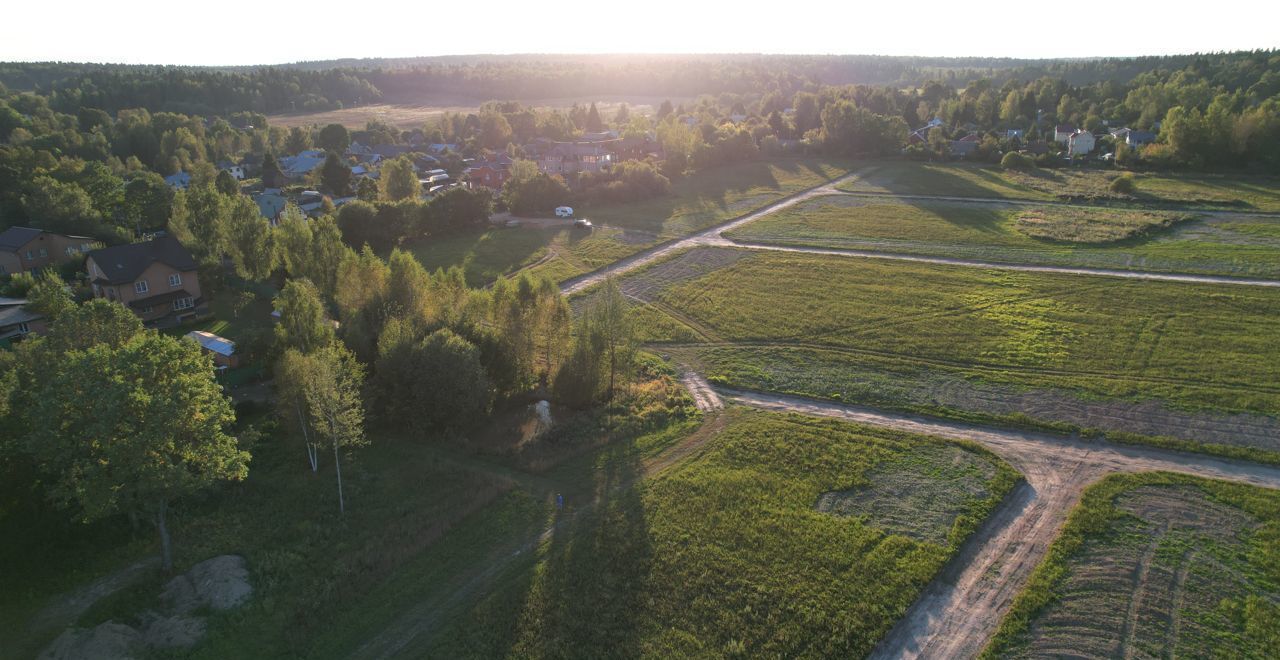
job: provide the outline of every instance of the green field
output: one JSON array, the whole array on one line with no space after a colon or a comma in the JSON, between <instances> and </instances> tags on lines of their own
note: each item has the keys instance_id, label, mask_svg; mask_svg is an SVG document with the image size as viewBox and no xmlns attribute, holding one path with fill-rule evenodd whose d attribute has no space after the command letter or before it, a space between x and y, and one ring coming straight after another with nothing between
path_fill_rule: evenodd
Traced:
<instances>
[{"instance_id":1,"label":"green field","mask_svg":"<svg viewBox=\"0 0 1280 660\"><path fill-rule=\"evenodd\" d=\"M1024 172L969 165L947 165L906 162L886 162L872 167L856 181L841 185L841 189L856 192L1043 200L1094 200L1116 204L1179 206L1275 212L1280 211L1280 179L1239 175L1152 173L1133 173L1136 189L1133 194L1114 193L1109 188L1111 182L1123 172L1109 169L1042 169Z\"/></svg>"},{"instance_id":2,"label":"green field","mask_svg":"<svg viewBox=\"0 0 1280 660\"><path fill-rule=\"evenodd\" d=\"M1136 281L1113 278L1054 275L759 251L701 248L623 279L623 290L654 302L642 312L642 322L669 308L686 331L665 338L658 327L646 328L645 340L680 344L663 348L703 368L707 375L734 386L828 397L940 414L1065 423L1072 427L1185 437L1206 442L1278 450L1275 414L1280 411L1280 330L1273 321L1280 312L1280 290ZM704 275L687 264L701 260L724 261L726 252L735 259ZM683 280L668 271L678 267L688 274ZM647 287L647 280L661 280L661 286Z\"/></svg>"},{"instance_id":3,"label":"green field","mask_svg":"<svg viewBox=\"0 0 1280 660\"><path fill-rule=\"evenodd\" d=\"M1280 277L1280 219L1261 218L1245 220L1216 217L1199 218L1189 213L1074 206L1015 207L992 204L832 196L816 198L732 230L725 235L736 240L774 244L842 248L1016 263L1263 277Z\"/></svg>"},{"instance_id":4,"label":"green field","mask_svg":"<svg viewBox=\"0 0 1280 660\"><path fill-rule=\"evenodd\" d=\"M1113 476L1089 488L984 654L988 658L1050 657L1065 654L1080 657L1273 657L1280 639L1280 491L1164 473Z\"/></svg>"},{"instance_id":5,"label":"green field","mask_svg":"<svg viewBox=\"0 0 1280 660\"><path fill-rule=\"evenodd\" d=\"M1016 482L1014 470L982 449L834 421L730 409L725 426L697 456L565 522L531 559L527 570L506 576L498 589L440 633L402 652L423 657L861 657L883 636L966 537ZM913 502L920 516L902 509L901 495L906 492L924 494Z\"/></svg>"},{"instance_id":6,"label":"green field","mask_svg":"<svg viewBox=\"0 0 1280 660\"><path fill-rule=\"evenodd\" d=\"M669 196L635 203L578 208L578 215L590 218L598 227L591 233L571 229L526 227L494 229L474 234L416 241L406 245L428 269L463 266L470 284L483 284L527 266L531 271L561 280L593 270L667 240L681 237L760 208L786 196L837 179L850 171L850 163L825 159L805 158L752 162L713 168L675 180Z\"/></svg>"}]
</instances>

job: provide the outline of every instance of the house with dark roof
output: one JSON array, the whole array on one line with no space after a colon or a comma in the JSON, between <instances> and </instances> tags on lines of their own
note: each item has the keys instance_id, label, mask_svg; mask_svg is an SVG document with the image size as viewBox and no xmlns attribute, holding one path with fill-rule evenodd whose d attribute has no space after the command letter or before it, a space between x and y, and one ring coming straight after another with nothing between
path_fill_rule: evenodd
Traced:
<instances>
[{"instance_id":1,"label":"house with dark roof","mask_svg":"<svg viewBox=\"0 0 1280 660\"><path fill-rule=\"evenodd\" d=\"M1067 144L1073 134L1077 132L1076 127L1067 124L1055 126L1054 137L1055 141L1063 144Z\"/></svg>"},{"instance_id":2,"label":"house with dark roof","mask_svg":"<svg viewBox=\"0 0 1280 660\"><path fill-rule=\"evenodd\" d=\"M1131 130L1125 135L1125 144L1131 148L1135 148L1147 144L1154 143L1157 137L1155 133L1147 131Z\"/></svg>"},{"instance_id":3,"label":"house with dark roof","mask_svg":"<svg viewBox=\"0 0 1280 660\"><path fill-rule=\"evenodd\" d=\"M598 143L567 142L556 142L550 145L541 144L525 149L537 153L537 165L542 172L550 174L561 174L587 171L596 172L607 168L613 163L613 155Z\"/></svg>"},{"instance_id":4,"label":"house with dark roof","mask_svg":"<svg viewBox=\"0 0 1280 660\"><path fill-rule=\"evenodd\" d=\"M33 271L60 264L77 258L97 245L97 241L88 237L56 234L33 228L15 226L0 232L0 275L12 275L29 271Z\"/></svg>"},{"instance_id":5,"label":"house with dark roof","mask_svg":"<svg viewBox=\"0 0 1280 660\"><path fill-rule=\"evenodd\" d=\"M173 236L161 236L148 241L93 250L86 259L86 267L95 297L117 301L127 306L148 325L172 325L207 313L207 302L202 296L197 271L197 264L189 251Z\"/></svg>"},{"instance_id":6,"label":"house with dark roof","mask_svg":"<svg viewBox=\"0 0 1280 660\"><path fill-rule=\"evenodd\" d=\"M0 345L22 338L31 333L41 334L47 331L47 325L43 316L32 311L26 307L27 300L23 299L7 298L0 297Z\"/></svg>"}]
</instances>

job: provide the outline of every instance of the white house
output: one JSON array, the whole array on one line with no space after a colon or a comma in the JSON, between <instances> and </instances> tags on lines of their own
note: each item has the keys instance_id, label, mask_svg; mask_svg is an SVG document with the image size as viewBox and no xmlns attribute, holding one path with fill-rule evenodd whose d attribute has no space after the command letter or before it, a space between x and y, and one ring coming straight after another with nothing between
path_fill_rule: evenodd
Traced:
<instances>
[{"instance_id":1,"label":"white house","mask_svg":"<svg viewBox=\"0 0 1280 660\"><path fill-rule=\"evenodd\" d=\"M1077 132L1077 130L1074 126L1068 125L1059 125L1055 127L1054 138L1055 141L1060 143L1067 144L1071 136Z\"/></svg>"},{"instance_id":2,"label":"white house","mask_svg":"<svg viewBox=\"0 0 1280 660\"><path fill-rule=\"evenodd\" d=\"M1082 155L1086 155L1094 149L1095 145L1095 138L1091 132L1081 130L1073 133L1069 136L1068 143L1068 154L1072 156Z\"/></svg>"}]
</instances>

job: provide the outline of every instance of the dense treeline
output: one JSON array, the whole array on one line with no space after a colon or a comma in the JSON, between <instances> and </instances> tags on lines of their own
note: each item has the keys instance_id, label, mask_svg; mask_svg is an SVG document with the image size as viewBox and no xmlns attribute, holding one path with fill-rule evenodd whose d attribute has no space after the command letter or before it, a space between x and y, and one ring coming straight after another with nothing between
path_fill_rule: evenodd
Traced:
<instances>
[{"instance_id":1,"label":"dense treeline","mask_svg":"<svg viewBox=\"0 0 1280 660\"><path fill-rule=\"evenodd\" d=\"M1051 77L1076 86L1110 81L1124 86L1144 75L1189 71L1215 85L1240 90L1256 83L1275 85L1278 77L1275 50L1237 53L1086 60L1021 60L1002 58L935 58L867 56L706 55L632 56L494 56L353 60L248 68L204 68L51 63L0 63L0 84L20 90L38 90L50 96L56 108L70 112L83 105L112 112L135 107L192 114L225 114L246 110L265 113L328 109L378 101L384 97L402 101L422 100L443 95L479 100L491 98L542 98L593 95L635 95L689 97L705 94L815 91L818 86L856 84L914 88L935 79L957 87L982 78L998 84Z\"/></svg>"}]
</instances>

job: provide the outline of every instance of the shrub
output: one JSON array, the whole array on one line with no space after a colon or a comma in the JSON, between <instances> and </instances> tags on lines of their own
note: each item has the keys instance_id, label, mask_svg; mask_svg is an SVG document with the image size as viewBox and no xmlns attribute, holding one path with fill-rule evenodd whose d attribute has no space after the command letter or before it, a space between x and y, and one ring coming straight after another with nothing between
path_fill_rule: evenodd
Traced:
<instances>
[{"instance_id":1,"label":"shrub","mask_svg":"<svg viewBox=\"0 0 1280 660\"><path fill-rule=\"evenodd\" d=\"M1132 174L1126 173L1111 181L1109 188L1111 192L1121 194L1133 194L1136 190L1135 180Z\"/></svg>"},{"instance_id":2,"label":"shrub","mask_svg":"<svg viewBox=\"0 0 1280 660\"><path fill-rule=\"evenodd\" d=\"M1002 168L1008 170L1027 170L1034 169L1036 165L1035 161L1030 157L1024 154L1016 152L1009 152L1003 156L1000 162Z\"/></svg>"}]
</instances>

